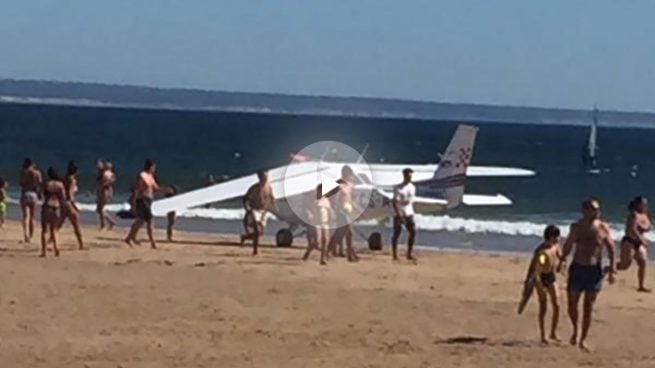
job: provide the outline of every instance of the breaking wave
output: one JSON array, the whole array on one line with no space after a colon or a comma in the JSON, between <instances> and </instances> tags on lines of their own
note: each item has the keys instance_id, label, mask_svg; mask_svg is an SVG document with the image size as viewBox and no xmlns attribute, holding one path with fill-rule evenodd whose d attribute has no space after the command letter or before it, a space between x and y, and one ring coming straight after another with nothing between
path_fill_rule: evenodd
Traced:
<instances>
[{"instance_id":1,"label":"breaking wave","mask_svg":"<svg viewBox=\"0 0 655 368\"><path fill-rule=\"evenodd\" d=\"M416 215L415 220L418 228L425 231L438 231L457 232L469 234L493 234L511 236L522 236L541 237L546 226L551 223L560 227L562 236L567 236L570 223L563 220L544 223L534 221L511 221L454 217L447 215L440 216L432 215ZM244 216L244 209L195 208L177 212L177 216L187 218L198 218L222 220L241 220ZM620 240L623 235L623 224L610 223L615 240ZM112 212L129 210L129 203L107 205L107 209ZM87 212L92 212L96 210L96 204L78 203L80 210ZM360 224L367 226L378 225L378 221L366 221ZM655 234L651 233L646 235L650 241L655 241ZM9 202L18 203L13 200Z\"/></svg>"}]
</instances>

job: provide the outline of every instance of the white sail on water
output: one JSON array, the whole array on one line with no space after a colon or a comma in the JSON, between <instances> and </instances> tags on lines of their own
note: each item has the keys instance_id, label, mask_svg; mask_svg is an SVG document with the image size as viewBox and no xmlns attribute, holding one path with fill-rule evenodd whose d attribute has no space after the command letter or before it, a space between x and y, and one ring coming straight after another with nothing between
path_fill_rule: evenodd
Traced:
<instances>
[{"instance_id":1,"label":"white sail on water","mask_svg":"<svg viewBox=\"0 0 655 368\"><path fill-rule=\"evenodd\" d=\"M598 112L596 108L594 111L593 120L590 131L588 146L588 150L589 158L593 160L594 159L596 158L596 154L597 146L596 142L597 138L597 122L598 124L597 118Z\"/></svg>"}]
</instances>

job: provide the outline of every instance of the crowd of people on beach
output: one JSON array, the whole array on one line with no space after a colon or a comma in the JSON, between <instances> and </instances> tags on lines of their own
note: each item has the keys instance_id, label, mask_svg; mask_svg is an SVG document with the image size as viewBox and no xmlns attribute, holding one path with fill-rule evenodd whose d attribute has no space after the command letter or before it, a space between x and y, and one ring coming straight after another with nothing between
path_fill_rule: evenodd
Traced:
<instances>
[{"instance_id":1,"label":"crowd of people on beach","mask_svg":"<svg viewBox=\"0 0 655 368\"><path fill-rule=\"evenodd\" d=\"M581 204L581 218L570 226L566 240L560 246L560 229L553 225L546 226L543 242L535 250L526 274L526 283L532 278L535 282L539 307L538 318L541 341L546 343L545 318L549 303L553 310L549 339L559 340L557 333L560 310L560 300L557 275L566 271L568 275L567 284L568 313L573 327L570 343L587 351L586 341L591 324L593 307L605 278L612 285L618 272L629 269L634 259L637 265L638 292L651 292L644 284L648 261L646 232L652 230L646 197L636 197L629 203L624 235L617 258L611 228L601 217L600 199L588 198ZM80 223L80 211L76 203L79 169L73 161L69 162L63 177L53 166L47 169L45 178L32 159L25 157L18 180L24 242L29 243L33 239L37 206L41 201L41 258L46 256L47 249L50 244L55 256L60 256L58 232L67 220L72 226L80 250L85 248ZM308 209L308 215L316 221L307 227L308 245L302 259L307 260L314 249L320 250L319 262L323 266L329 257L345 257L353 263L359 260L352 243L351 217L357 205L353 198L355 175L350 167L344 166L341 179L333 191L316 197L315 206ZM178 194L177 186L161 187L156 178L156 163L148 159L131 186L130 206L134 221L124 241L130 246L138 244L137 233L145 225L151 248L157 248L153 233L153 215L151 207L156 194L168 197ZM257 255L259 242L266 225L267 213L277 212L277 205L266 169L257 173L258 181L248 189L243 198L243 204L246 214L243 222L245 234L241 236L241 244L250 239L253 245L252 255ZM416 189L412 183L412 169L404 169L402 182L395 187L392 201L394 210L392 244L392 258L398 260L397 245L403 226L408 232L407 260L416 261L412 251L416 236L413 203ZM97 160L96 207L101 231L112 229L117 223L106 208L113 200L113 187L117 178L111 161ZM0 229L5 223L8 180L0 177ZM175 212L167 214L167 239L172 241ZM583 304L581 329L578 324L580 299ZM339 219L340 226L330 232L330 224ZM603 267L603 250L608 254L609 262ZM567 259L572 253L572 261L567 269ZM323 193L319 184L316 193Z\"/></svg>"},{"instance_id":2,"label":"crowd of people on beach","mask_svg":"<svg viewBox=\"0 0 655 368\"><path fill-rule=\"evenodd\" d=\"M353 244L353 233L352 224L356 219L355 214L361 212L354 198L356 175L350 166L346 165L342 168L341 179L337 181L338 186L324 194L320 183L316 188L316 197L313 192L306 193L305 211L310 223L306 224L307 248L302 258L306 262L314 249L320 251L319 263L324 266L328 257L345 257L350 262L358 262L359 258ZM259 239L266 225L267 213L277 213L277 206L266 170L261 170L257 173L258 181L249 188L243 198L243 205L246 211L244 219L245 234L241 236L241 245L247 240L253 241L253 255L257 255ZM408 230L407 259L415 263L416 259L412 253L416 235L413 204L416 190L412 180L413 171L407 168L402 171L404 181L395 187L392 203L395 214L393 219L392 254L393 260L398 260L397 247L403 226ZM331 233L330 228L337 223L335 228Z\"/></svg>"},{"instance_id":3,"label":"crowd of people on beach","mask_svg":"<svg viewBox=\"0 0 655 368\"><path fill-rule=\"evenodd\" d=\"M34 236L36 207L41 203L41 256L45 257L50 244L55 255L59 255L58 232L67 220L71 223L80 249L85 249L80 222L80 212L76 200L78 189L78 167L72 160L68 163L65 175L61 176L56 168L50 166L46 171L46 178L31 158L25 158L19 176L20 197L19 202L22 213L23 241L30 244ZM320 250L319 264L324 265L329 257L345 257L351 262L357 262L359 258L353 244L352 216L358 206L354 199L355 172L348 166L344 166L338 186L330 192L317 198L317 206L308 209L310 218L315 218L316 225L307 226L308 247L302 259L307 260L315 249ZM151 248L157 248L153 233L153 216L151 206L156 194L171 197L179 192L176 186L164 187L159 185L156 179L156 165L152 160L146 160L143 168L131 185L131 194L129 199L130 215L135 219L124 241L130 246L138 244L137 233L145 225ZM247 190L243 198L245 213L243 224L245 232L241 237L241 244L248 240L253 242L253 256L258 254L259 241L264 232L268 213L276 213L277 207L266 169L257 173L258 181ZM408 232L407 260L416 261L412 252L416 234L413 204L416 189L412 183L412 169L404 169L403 182L394 189L393 205L396 215L393 220L392 259L397 260L397 243L404 226ZM110 161L99 159L96 163L96 178L95 183L96 205L100 230L111 230L117 222L106 208L113 201L114 189L117 178L113 165ZM8 181L0 177L0 227L5 220ZM167 239L171 242L176 218L175 211L167 214ZM330 225L336 221L341 224L331 232ZM319 185L317 193L322 191Z\"/></svg>"},{"instance_id":4,"label":"crowd of people on beach","mask_svg":"<svg viewBox=\"0 0 655 368\"><path fill-rule=\"evenodd\" d=\"M31 243L35 230L35 216L38 204L41 203L40 221L41 225L41 257L45 257L50 244L55 256L60 256L58 233L67 220L72 225L79 249L85 249L80 222L80 211L77 205L76 196L79 188L77 176L79 169L73 160L68 163L65 175L61 176L57 168L49 167L46 171L46 178L31 158L25 158L18 179L20 190L19 203L22 213L23 242ZM148 237L152 248L157 248L153 233L153 219L151 205L156 193L161 193L168 196L176 193L176 187L160 187L155 177L156 165L152 160L146 160L144 167L131 186L130 207L135 220L124 242L131 246L138 243L136 236L142 226L146 225ZM116 221L106 208L113 200L113 187L116 181L116 175L111 162L104 160L98 160L96 182L96 211L99 217L100 230L110 230L116 225ZM6 209L8 180L0 177L0 227L4 224ZM169 213L167 217L168 221L167 238L171 240L175 221L175 213Z\"/></svg>"}]
</instances>

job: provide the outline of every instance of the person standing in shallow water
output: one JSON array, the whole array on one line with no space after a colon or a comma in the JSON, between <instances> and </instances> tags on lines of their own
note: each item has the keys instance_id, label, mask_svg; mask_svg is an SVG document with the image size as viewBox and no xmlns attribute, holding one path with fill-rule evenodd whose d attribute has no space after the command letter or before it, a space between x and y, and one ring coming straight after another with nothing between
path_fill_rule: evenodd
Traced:
<instances>
[{"instance_id":1,"label":"person standing in shallow water","mask_svg":"<svg viewBox=\"0 0 655 368\"><path fill-rule=\"evenodd\" d=\"M648 259L648 255L647 248L648 242L644 234L652 229L652 225L648 211L648 203L646 198L642 197L637 197L632 200L628 206L630 212L626 220L625 235L622 239L620 251L620 260L617 266L617 270L627 270L631 265L633 257L636 262L638 267L638 287L637 291L649 293L651 290L645 287L644 284Z\"/></svg>"},{"instance_id":2,"label":"person standing in shallow water","mask_svg":"<svg viewBox=\"0 0 655 368\"><path fill-rule=\"evenodd\" d=\"M600 219L600 200L592 198L582 202L582 218L570 226L569 234L564 244L562 254L562 261L560 268L564 265L569 254L573 251L573 259L569 271L567 291L568 295L568 310L573 329L573 333L570 340L570 345L578 345L583 351L590 351L586 341L591 324L594 304L601 289L605 271L609 274L610 285L614 282L616 273L614 244L609 226ZM582 330L579 335L578 316L579 299L584 294ZM607 251L609 259L609 266L604 270L602 266L602 253L604 247Z\"/></svg>"},{"instance_id":3,"label":"person standing in shallow water","mask_svg":"<svg viewBox=\"0 0 655 368\"><path fill-rule=\"evenodd\" d=\"M43 180L41 172L37 169L36 164L29 158L25 158L22 167L19 177L19 185L21 189L20 204L23 216L22 222L24 237L24 242L30 243L34 232L34 216L37 203L41 196L43 184Z\"/></svg>"}]
</instances>

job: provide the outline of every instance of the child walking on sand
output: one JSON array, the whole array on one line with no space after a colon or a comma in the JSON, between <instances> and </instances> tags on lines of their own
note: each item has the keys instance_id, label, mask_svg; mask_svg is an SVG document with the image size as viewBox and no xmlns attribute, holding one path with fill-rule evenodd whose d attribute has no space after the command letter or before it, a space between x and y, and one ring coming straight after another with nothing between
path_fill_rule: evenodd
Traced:
<instances>
[{"instance_id":1,"label":"child walking on sand","mask_svg":"<svg viewBox=\"0 0 655 368\"><path fill-rule=\"evenodd\" d=\"M556 332L559 319L560 306L559 302L558 287L556 280L556 272L558 272L560 267L561 253L559 242L560 232L559 228L553 225L548 225L544 232L544 242L536 248L526 276L526 280L532 276L536 277L536 289L538 297L539 309L538 320L540 332L541 342L548 345L548 341L545 336L545 318L547 310L548 297L553 309L550 336L550 340L560 341Z\"/></svg>"}]
</instances>

